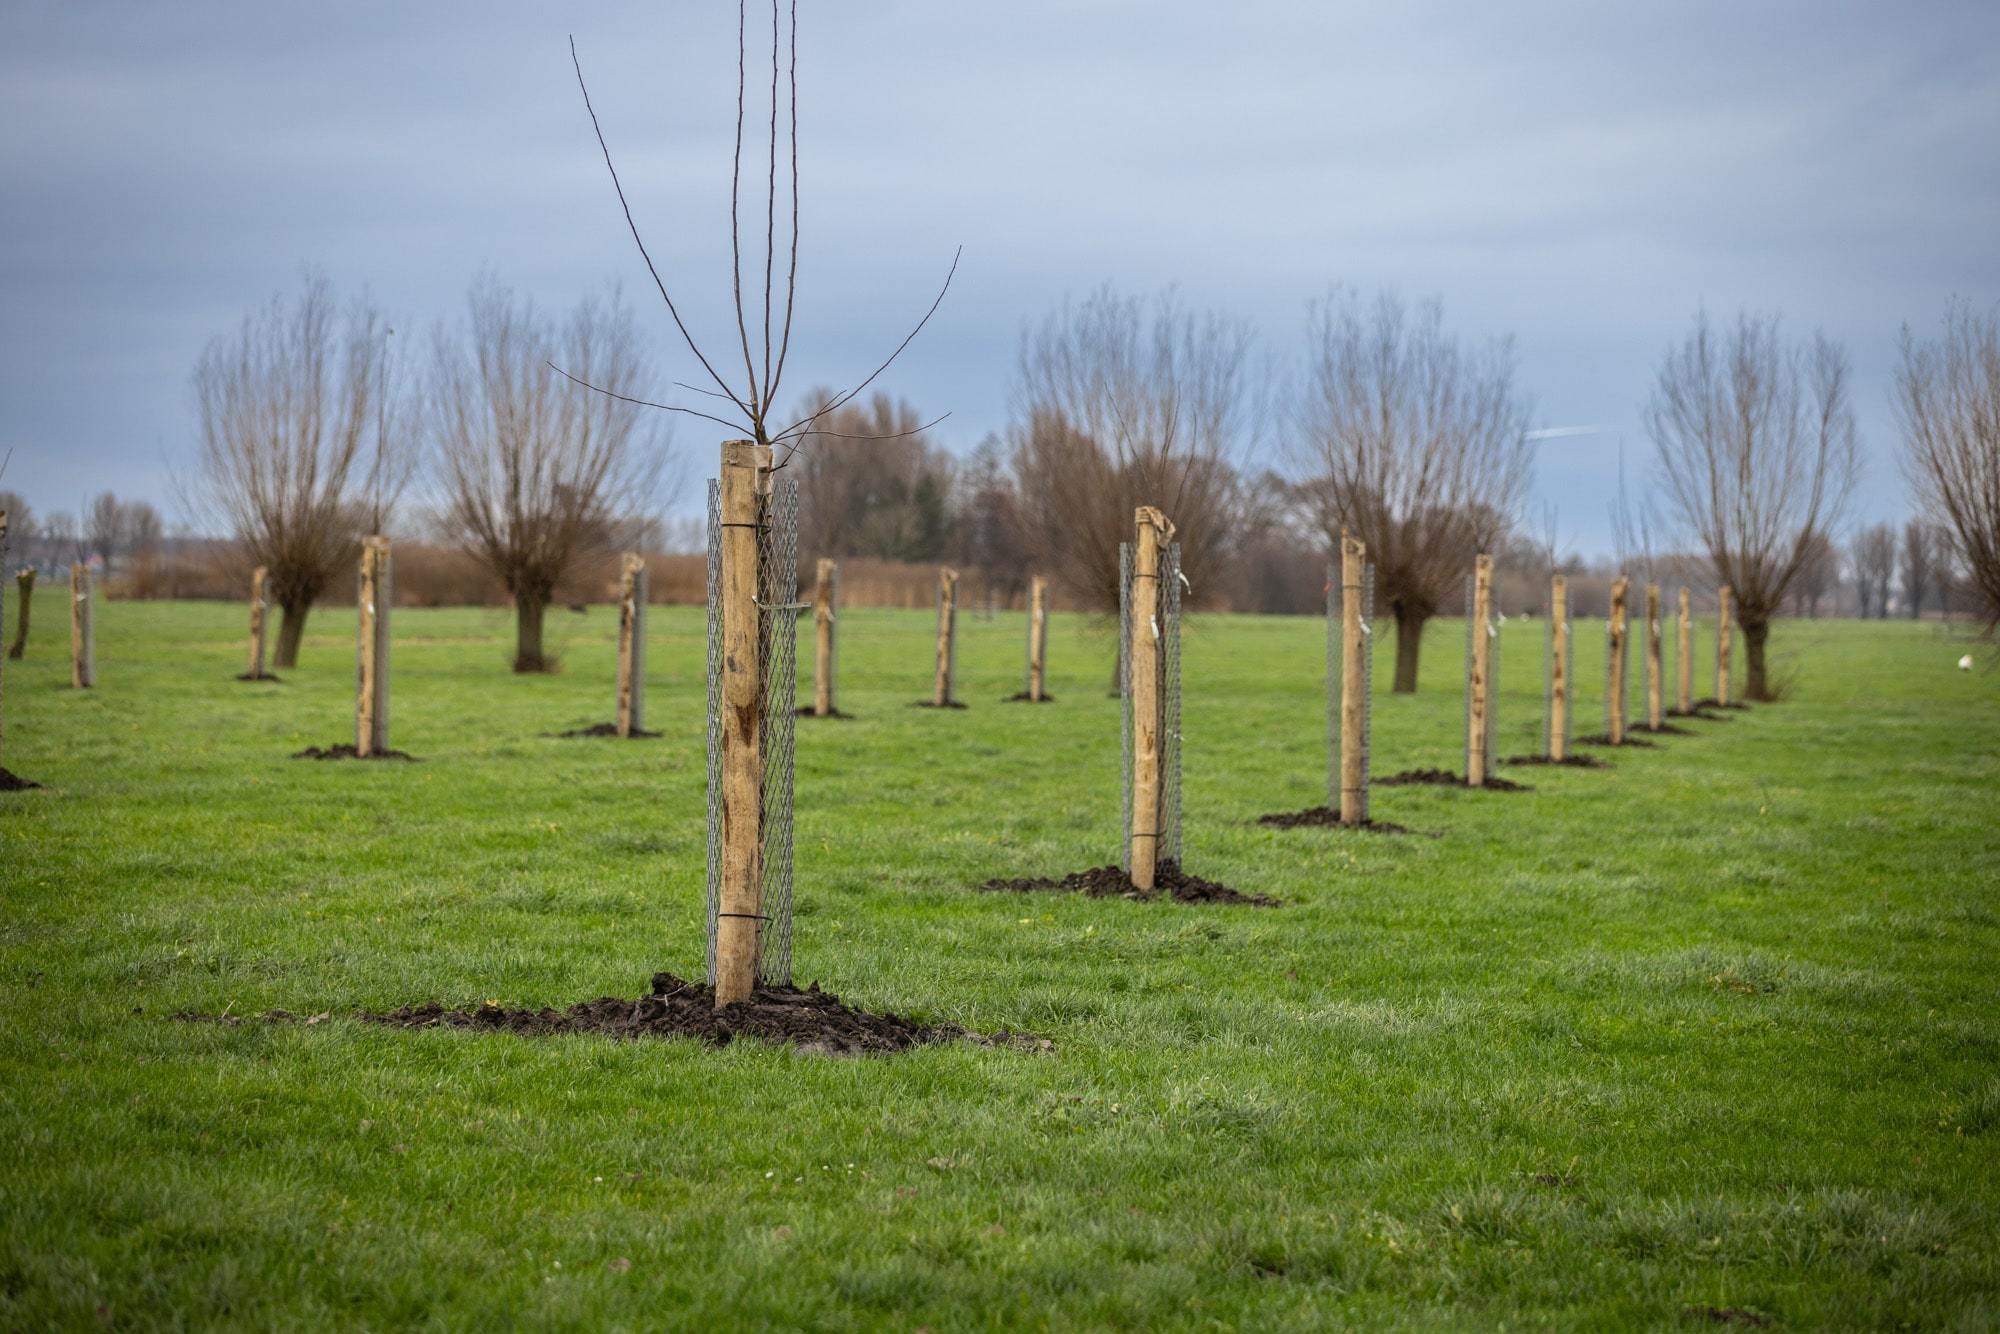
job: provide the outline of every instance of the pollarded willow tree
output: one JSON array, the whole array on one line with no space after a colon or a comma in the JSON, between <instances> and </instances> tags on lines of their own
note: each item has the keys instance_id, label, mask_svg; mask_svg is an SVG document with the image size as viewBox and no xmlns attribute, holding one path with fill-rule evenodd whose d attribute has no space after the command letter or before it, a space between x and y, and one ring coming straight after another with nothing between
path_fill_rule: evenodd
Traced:
<instances>
[{"instance_id":1,"label":"pollarded willow tree","mask_svg":"<svg viewBox=\"0 0 2000 1334\"><path fill-rule=\"evenodd\" d=\"M1243 512L1241 485L1232 460L1256 429L1257 406L1247 326L1217 313L1188 310L1168 292L1148 301L1121 296L1106 286L1078 305L1066 305L1023 333L1014 390L1014 467L1021 539L1032 566L1047 571L1076 605L1115 614L1120 604L1119 543L1129 539L1134 512L1147 505L1172 516L1192 598L1207 596L1222 588Z\"/></svg>"},{"instance_id":2,"label":"pollarded willow tree","mask_svg":"<svg viewBox=\"0 0 2000 1334\"><path fill-rule=\"evenodd\" d=\"M1731 328L1718 332L1703 312L1687 338L1663 358L1645 413L1668 506L1707 554L1717 580L1731 589L1747 657L1747 698L1770 699L1766 659L1770 624L1815 548L1817 537L1838 524L1858 475L1858 441L1848 393L1848 362L1843 348L1820 333L1799 344L1783 340L1776 315L1741 314Z\"/></svg>"},{"instance_id":3,"label":"pollarded willow tree","mask_svg":"<svg viewBox=\"0 0 2000 1334\"><path fill-rule=\"evenodd\" d=\"M1944 535L1950 555L1967 571L1987 632L2000 628L2000 310L1979 311L1961 300L1948 309L1936 341L1918 342L1905 328L1896 386L1896 405L1905 437L1904 471L1920 503Z\"/></svg>"},{"instance_id":4,"label":"pollarded willow tree","mask_svg":"<svg viewBox=\"0 0 2000 1334\"><path fill-rule=\"evenodd\" d=\"M544 614L557 588L578 561L608 550L630 513L642 506L658 469L658 447L642 425L638 400L647 393L641 344L629 313L616 299L584 299L560 322L489 278L474 286L462 336L440 327L434 338L430 414L444 499L439 521L446 535L498 578L515 601L517 630L514 672L539 672L551 668L544 646ZM575 381L579 379L606 392L590 392Z\"/></svg>"},{"instance_id":5,"label":"pollarded willow tree","mask_svg":"<svg viewBox=\"0 0 2000 1334\"><path fill-rule=\"evenodd\" d=\"M1502 338L1474 348L1444 329L1442 304L1432 299L1413 308L1386 291L1366 305L1352 290L1337 289L1310 308L1306 373L1291 405L1295 458L1302 474L1301 492L1332 552L1344 529L1363 542L1375 567L1377 598L1394 616L1398 632L1394 691L1415 692L1422 632L1429 618L1456 607L1477 554L1493 551L1505 537L1528 486L1532 459L1527 439L1529 403L1516 386L1512 342Z\"/></svg>"},{"instance_id":6,"label":"pollarded willow tree","mask_svg":"<svg viewBox=\"0 0 2000 1334\"><path fill-rule=\"evenodd\" d=\"M380 311L364 299L338 310L324 276L309 274L296 301L277 298L245 320L236 334L210 341L192 376L200 435L199 476L189 488L188 504L229 528L247 564L267 567L269 596L283 612L275 665L295 667L308 612L334 580L350 574L359 537L383 529L416 464L398 359L391 351L391 330Z\"/></svg>"}]
</instances>

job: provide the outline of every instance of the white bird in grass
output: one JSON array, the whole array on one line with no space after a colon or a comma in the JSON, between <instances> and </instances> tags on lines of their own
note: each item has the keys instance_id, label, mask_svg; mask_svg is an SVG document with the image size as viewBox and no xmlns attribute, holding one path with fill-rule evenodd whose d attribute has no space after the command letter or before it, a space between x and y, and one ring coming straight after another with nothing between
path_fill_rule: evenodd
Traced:
<instances>
[{"instance_id":1,"label":"white bird in grass","mask_svg":"<svg viewBox=\"0 0 2000 1334\"><path fill-rule=\"evenodd\" d=\"M1968 671L1972 669L1973 663L1973 656L1969 653L1962 656L1958 662L1959 669Z\"/></svg>"}]
</instances>

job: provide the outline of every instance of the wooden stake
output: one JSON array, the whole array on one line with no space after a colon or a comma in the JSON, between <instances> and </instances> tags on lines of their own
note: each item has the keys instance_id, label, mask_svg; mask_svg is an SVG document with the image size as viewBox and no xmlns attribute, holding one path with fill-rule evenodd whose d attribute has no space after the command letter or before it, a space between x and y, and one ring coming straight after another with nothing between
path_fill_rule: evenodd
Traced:
<instances>
[{"instance_id":1,"label":"wooden stake","mask_svg":"<svg viewBox=\"0 0 2000 1334\"><path fill-rule=\"evenodd\" d=\"M628 738L644 729L645 627L649 580L645 558L637 553L625 553L621 561L619 646L615 727L619 738Z\"/></svg>"},{"instance_id":2,"label":"wooden stake","mask_svg":"<svg viewBox=\"0 0 2000 1334\"><path fill-rule=\"evenodd\" d=\"M958 572L949 568L942 568L939 577L939 597L933 705L942 708L952 703L952 651L955 632Z\"/></svg>"},{"instance_id":3,"label":"wooden stake","mask_svg":"<svg viewBox=\"0 0 2000 1334\"><path fill-rule=\"evenodd\" d=\"M815 680L813 714L818 717L829 717L836 708L836 683L834 679L835 637L837 630L834 590L837 577L837 564L827 557L817 560L814 605L815 633Z\"/></svg>"},{"instance_id":4,"label":"wooden stake","mask_svg":"<svg viewBox=\"0 0 2000 1334\"><path fill-rule=\"evenodd\" d=\"M1658 732L1663 725L1663 642L1660 603L1660 589L1657 583L1648 583L1645 588L1647 627L1647 702L1649 731Z\"/></svg>"},{"instance_id":5,"label":"wooden stake","mask_svg":"<svg viewBox=\"0 0 2000 1334\"><path fill-rule=\"evenodd\" d=\"M86 565L72 564L71 572L72 687L89 689L95 685L94 660L94 603L91 575Z\"/></svg>"},{"instance_id":6,"label":"wooden stake","mask_svg":"<svg viewBox=\"0 0 2000 1334\"><path fill-rule=\"evenodd\" d=\"M1568 613L1566 577L1556 572L1551 581L1551 651L1549 735L1547 741L1548 759L1561 763L1566 757L1570 686L1568 670L1570 627Z\"/></svg>"},{"instance_id":7,"label":"wooden stake","mask_svg":"<svg viewBox=\"0 0 2000 1334\"><path fill-rule=\"evenodd\" d=\"M1045 692L1046 604L1047 580L1043 575L1031 576L1029 598L1028 697L1031 702L1042 702Z\"/></svg>"},{"instance_id":8,"label":"wooden stake","mask_svg":"<svg viewBox=\"0 0 2000 1334\"><path fill-rule=\"evenodd\" d=\"M758 594L758 546L771 488L772 449L746 439L723 442L719 485L721 640L721 860L715 963L715 1004L718 1009L750 997L755 989L761 944L762 884L761 842L763 681Z\"/></svg>"},{"instance_id":9,"label":"wooden stake","mask_svg":"<svg viewBox=\"0 0 2000 1334\"><path fill-rule=\"evenodd\" d=\"M1693 711L1692 675L1692 630L1691 597L1689 588L1683 584L1678 594L1677 657L1677 677L1678 711L1685 716Z\"/></svg>"},{"instance_id":10,"label":"wooden stake","mask_svg":"<svg viewBox=\"0 0 2000 1334\"><path fill-rule=\"evenodd\" d=\"M1476 788L1485 786L1489 757L1487 753L1488 713L1491 706L1490 696L1491 644L1489 633L1493 563L1490 555L1480 554L1475 559L1474 595L1471 626L1472 658L1468 686L1470 697L1467 726L1467 785Z\"/></svg>"},{"instance_id":11,"label":"wooden stake","mask_svg":"<svg viewBox=\"0 0 2000 1334\"><path fill-rule=\"evenodd\" d=\"M250 636L246 677L253 681L265 678L266 648L266 590L267 568L259 565L253 572L250 602Z\"/></svg>"},{"instance_id":12,"label":"wooden stake","mask_svg":"<svg viewBox=\"0 0 2000 1334\"><path fill-rule=\"evenodd\" d=\"M1340 543L1341 559L1342 668L1340 707L1340 790L1338 798L1340 823L1354 825L1366 819L1366 794L1363 784L1363 761L1366 719L1366 647L1364 637L1365 545L1343 530Z\"/></svg>"},{"instance_id":13,"label":"wooden stake","mask_svg":"<svg viewBox=\"0 0 2000 1334\"><path fill-rule=\"evenodd\" d=\"M1730 699L1731 615L1732 589L1727 585L1720 587L1718 598L1717 658L1716 669L1716 699L1726 707Z\"/></svg>"},{"instance_id":14,"label":"wooden stake","mask_svg":"<svg viewBox=\"0 0 2000 1334\"><path fill-rule=\"evenodd\" d=\"M389 616L392 597L391 543L387 536L376 535L363 538L358 592L356 753L364 759L389 749Z\"/></svg>"},{"instance_id":15,"label":"wooden stake","mask_svg":"<svg viewBox=\"0 0 2000 1334\"><path fill-rule=\"evenodd\" d=\"M1627 609L1628 579L1621 574L1612 584L1607 648L1609 655L1607 732L1610 745L1623 745L1626 723L1626 648L1628 632Z\"/></svg>"},{"instance_id":16,"label":"wooden stake","mask_svg":"<svg viewBox=\"0 0 2000 1334\"><path fill-rule=\"evenodd\" d=\"M30 567L20 571L16 577L18 599L15 636L5 655L10 659L19 660L23 658L28 635L33 592L38 572Z\"/></svg>"},{"instance_id":17,"label":"wooden stake","mask_svg":"<svg viewBox=\"0 0 2000 1334\"><path fill-rule=\"evenodd\" d=\"M1158 509L1141 505L1135 512L1136 531L1131 590L1131 640L1128 644L1132 718L1132 817L1129 842L1132 884L1141 891L1155 888L1158 846L1161 827L1163 697L1161 675L1163 629L1159 623L1161 550L1174 534L1174 527Z\"/></svg>"}]
</instances>

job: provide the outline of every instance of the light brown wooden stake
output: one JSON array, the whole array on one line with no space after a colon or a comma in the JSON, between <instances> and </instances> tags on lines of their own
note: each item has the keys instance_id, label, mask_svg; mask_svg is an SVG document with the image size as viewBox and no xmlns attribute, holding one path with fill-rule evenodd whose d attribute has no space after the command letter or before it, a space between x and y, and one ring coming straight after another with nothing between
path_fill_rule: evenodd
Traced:
<instances>
[{"instance_id":1,"label":"light brown wooden stake","mask_svg":"<svg viewBox=\"0 0 2000 1334\"><path fill-rule=\"evenodd\" d=\"M1551 760L1561 762L1566 758L1570 687L1568 668L1570 629L1565 575L1558 573L1551 577L1551 613L1550 719L1546 753Z\"/></svg>"},{"instance_id":2,"label":"light brown wooden stake","mask_svg":"<svg viewBox=\"0 0 2000 1334\"><path fill-rule=\"evenodd\" d=\"M1341 548L1342 674L1340 708L1340 779L1339 814L1341 824L1358 825L1364 817L1363 755L1366 708L1365 648L1363 625L1366 546L1342 530Z\"/></svg>"},{"instance_id":3,"label":"light brown wooden stake","mask_svg":"<svg viewBox=\"0 0 2000 1334\"><path fill-rule=\"evenodd\" d=\"M266 589L267 568L259 565L253 572L250 602L250 635L246 676L253 681L265 677L266 649Z\"/></svg>"},{"instance_id":4,"label":"light brown wooden stake","mask_svg":"<svg viewBox=\"0 0 2000 1334\"><path fill-rule=\"evenodd\" d=\"M951 675L953 642L959 573L949 568L940 569L938 620L936 644L936 660L933 704L941 708L951 703L954 684Z\"/></svg>"},{"instance_id":5,"label":"light brown wooden stake","mask_svg":"<svg viewBox=\"0 0 2000 1334\"><path fill-rule=\"evenodd\" d=\"M1649 583L1645 588L1647 628L1647 701L1649 730L1656 732L1663 726L1663 642L1660 603L1660 590L1657 584Z\"/></svg>"},{"instance_id":6,"label":"light brown wooden stake","mask_svg":"<svg viewBox=\"0 0 2000 1334\"><path fill-rule=\"evenodd\" d=\"M1716 698L1722 705L1728 705L1730 697L1731 613L1732 589L1726 585L1720 588L1718 596L1717 660L1716 667Z\"/></svg>"},{"instance_id":7,"label":"light brown wooden stake","mask_svg":"<svg viewBox=\"0 0 2000 1334\"><path fill-rule=\"evenodd\" d=\"M1691 596L1688 586L1681 586L1678 595L1677 657L1677 679L1678 709L1684 715L1693 711L1692 681L1693 677Z\"/></svg>"},{"instance_id":8,"label":"light brown wooden stake","mask_svg":"<svg viewBox=\"0 0 2000 1334\"><path fill-rule=\"evenodd\" d=\"M644 727L645 624L648 595L648 571L643 555L627 552L621 559L619 647L615 728L619 738L629 738Z\"/></svg>"},{"instance_id":9,"label":"light brown wooden stake","mask_svg":"<svg viewBox=\"0 0 2000 1334\"><path fill-rule=\"evenodd\" d=\"M761 839L763 689L758 605L758 540L771 490L772 449L749 440L731 440L722 443L719 497L721 533L720 612L722 628L720 841L722 845L715 959L715 1004L718 1009L750 997L755 989L761 944L762 882Z\"/></svg>"},{"instance_id":10,"label":"light brown wooden stake","mask_svg":"<svg viewBox=\"0 0 2000 1334\"><path fill-rule=\"evenodd\" d=\"M38 572L31 567L19 572L16 577L17 591L16 632L12 643L8 648L6 656L17 661L23 658L28 635L33 591Z\"/></svg>"},{"instance_id":11,"label":"light brown wooden stake","mask_svg":"<svg viewBox=\"0 0 2000 1334\"><path fill-rule=\"evenodd\" d=\"M1128 646L1132 713L1132 812L1129 844L1132 882L1138 890L1155 888L1161 819L1163 703L1161 685L1162 628L1158 621L1161 550L1175 532L1173 526L1158 509L1143 505L1136 510L1136 528L1131 591L1131 640Z\"/></svg>"},{"instance_id":12,"label":"light brown wooden stake","mask_svg":"<svg viewBox=\"0 0 2000 1334\"><path fill-rule=\"evenodd\" d=\"M1612 583L1607 648L1609 655L1607 732L1610 745L1623 745L1626 722L1626 647L1628 631L1627 605L1628 579L1621 575Z\"/></svg>"},{"instance_id":13,"label":"light brown wooden stake","mask_svg":"<svg viewBox=\"0 0 2000 1334\"><path fill-rule=\"evenodd\" d=\"M392 597L391 566L391 541L385 536L377 535L363 538L358 592L356 753L363 759L389 749L389 616Z\"/></svg>"},{"instance_id":14,"label":"light brown wooden stake","mask_svg":"<svg viewBox=\"0 0 2000 1334\"><path fill-rule=\"evenodd\" d=\"M89 688L95 685L94 660L94 601L91 576L86 565L72 564L71 574L72 684L74 688Z\"/></svg>"},{"instance_id":15,"label":"light brown wooden stake","mask_svg":"<svg viewBox=\"0 0 2000 1334\"><path fill-rule=\"evenodd\" d=\"M1475 788L1484 786L1489 758L1487 751L1487 719L1490 703L1491 640L1488 631L1491 617L1492 557L1481 553L1476 557L1471 633L1472 657L1468 686L1470 697L1467 726L1467 785Z\"/></svg>"},{"instance_id":16,"label":"light brown wooden stake","mask_svg":"<svg viewBox=\"0 0 2000 1334\"><path fill-rule=\"evenodd\" d=\"M1041 702L1045 693L1046 608L1047 580L1043 575L1031 576L1029 595L1029 632L1028 695L1031 702Z\"/></svg>"},{"instance_id":17,"label":"light brown wooden stake","mask_svg":"<svg viewBox=\"0 0 2000 1334\"><path fill-rule=\"evenodd\" d=\"M815 635L815 680L813 714L818 717L826 717L834 713L836 684L833 678L836 625L836 610L833 604L837 567L832 559L822 558L817 561L814 603Z\"/></svg>"}]
</instances>

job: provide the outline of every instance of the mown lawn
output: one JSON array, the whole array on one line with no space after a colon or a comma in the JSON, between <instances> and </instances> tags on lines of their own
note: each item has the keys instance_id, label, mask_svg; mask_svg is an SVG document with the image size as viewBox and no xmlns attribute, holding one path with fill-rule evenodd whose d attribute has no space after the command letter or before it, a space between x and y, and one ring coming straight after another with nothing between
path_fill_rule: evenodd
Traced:
<instances>
[{"instance_id":1,"label":"mown lawn","mask_svg":"<svg viewBox=\"0 0 2000 1334\"><path fill-rule=\"evenodd\" d=\"M7 664L5 765L49 790L0 795L0 1327L1147 1328L1786 1327L1994 1328L2000 1301L2000 670L1956 671L1964 645L1934 625L1787 623L1773 642L1795 694L1593 771L1513 770L1532 793L1378 790L1374 814L1434 837L1259 828L1255 816L1324 801L1323 626L1315 620L1213 618L1191 623L1184 652L1187 864L1195 872L1286 901L1275 910L971 893L987 877L1061 873L1116 859L1120 788L1107 637L1081 620L1057 618L1048 708L998 702L1020 687L1021 618L963 619L966 713L907 708L928 688L929 616L856 610L844 617L845 721L799 727L797 973L867 1007L1052 1038L1052 1054L957 1045L848 1061L761 1047L383 1031L347 1017L412 1002L544 1004L643 992L655 969L700 973L704 822L701 615L654 610L649 743L548 737L611 716L613 611L552 621L565 671L525 681L506 672L512 624L497 611L397 611L393 738L419 765L294 763L292 750L352 739L352 612L316 614L302 665L280 684L241 684L241 607L110 603L100 608L99 689L67 689L61 596L44 593L28 660ZM1375 771L1460 763L1462 626L1444 621L1428 636L1422 694L1377 700ZM1540 626L1507 627L1502 753L1531 749L1540 709ZM1579 633L1583 731L1597 730L1602 631ZM315 1024L191 1025L174 1014L329 1014Z\"/></svg>"}]
</instances>

